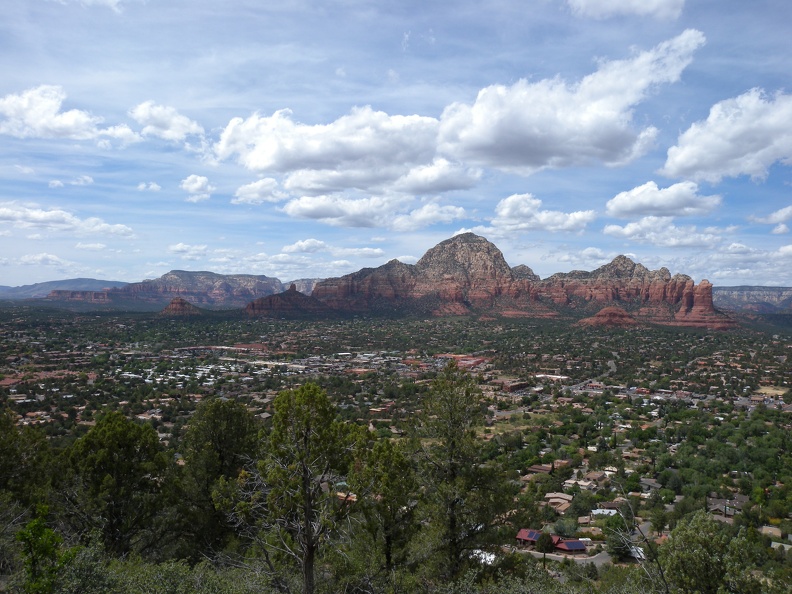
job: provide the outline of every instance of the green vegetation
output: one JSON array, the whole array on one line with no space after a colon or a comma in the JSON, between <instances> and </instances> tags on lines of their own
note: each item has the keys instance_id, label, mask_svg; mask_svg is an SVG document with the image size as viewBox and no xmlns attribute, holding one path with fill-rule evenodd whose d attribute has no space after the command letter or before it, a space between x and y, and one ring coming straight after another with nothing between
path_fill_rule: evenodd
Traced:
<instances>
[{"instance_id":1,"label":"green vegetation","mask_svg":"<svg viewBox=\"0 0 792 594\"><path fill-rule=\"evenodd\" d=\"M216 318L175 322L144 315L69 315L13 309L0 312L0 592L488 592L787 592L792 581L792 474L789 337L743 330L720 334L663 329L607 330L564 328L551 322L443 320L308 322ZM566 553L556 547L550 533L564 539L592 539L584 552ZM516 546L515 535L522 527L544 531L533 549Z\"/></svg>"}]
</instances>

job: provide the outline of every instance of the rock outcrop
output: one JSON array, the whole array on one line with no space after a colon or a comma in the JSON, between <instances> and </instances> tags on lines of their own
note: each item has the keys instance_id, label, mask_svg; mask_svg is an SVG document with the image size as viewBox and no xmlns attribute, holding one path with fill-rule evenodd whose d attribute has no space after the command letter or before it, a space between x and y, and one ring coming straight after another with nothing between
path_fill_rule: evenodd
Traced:
<instances>
[{"instance_id":1,"label":"rock outcrop","mask_svg":"<svg viewBox=\"0 0 792 594\"><path fill-rule=\"evenodd\" d=\"M628 328L638 325L638 322L626 311L618 307L611 306L602 309L598 313L591 317L580 320L578 324L582 326L610 327L619 328Z\"/></svg>"},{"instance_id":2,"label":"rock outcrop","mask_svg":"<svg viewBox=\"0 0 792 594\"><path fill-rule=\"evenodd\" d=\"M289 318L327 316L334 312L320 301L297 291L296 285L292 284L287 291L254 300L245 307L245 312L250 316L259 316Z\"/></svg>"},{"instance_id":3,"label":"rock outcrop","mask_svg":"<svg viewBox=\"0 0 792 594\"><path fill-rule=\"evenodd\" d=\"M539 279L528 266L509 267L499 249L484 238L471 233L465 233L442 242L429 250L414 266L394 260L378 268L368 268L340 278L328 279L317 284L312 295L334 310L350 312L389 312L446 315L490 314L541 317L592 314L608 306L617 306L637 321L661 324L714 328L734 327L734 322L714 308L712 302L712 285L705 280L697 287L689 276L679 274L672 276L666 268L652 271L624 256L619 256L610 263L590 272L578 271L556 274L544 280Z\"/></svg>"},{"instance_id":4,"label":"rock outcrop","mask_svg":"<svg viewBox=\"0 0 792 594\"><path fill-rule=\"evenodd\" d=\"M713 302L716 308L728 311L737 311L759 313L789 313L792 308L792 287L738 286L728 287L714 286L713 291Z\"/></svg>"},{"instance_id":5,"label":"rock outcrop","mask_svg":"<svg viewBox=\"0 0 792 594\"><path fill-rule=\"evenodd\" d=\"M184 299L179 297L180 298L174 298L166 308L161 311L159 315L162 317L190 317L201 316L202 314L201 310Z\"/></svg>"},{"instance_id":6,"label":"rock outcrop","mask_svg":"<svg viewBox=\"0 0 792 594\"><path fill-rule=\"evenodd\" d=\"M111 305L126 306L164 306L177 297L189 300L193 304L212 309L224 309L241 308L254 299L283 291L283 286L279 279L260 275L223 275L211 272L195 272L174 270L156 279L148 280L98 292L70 291L54 291L47 297L52 300L104 302Z\"/></svg>"}]
</instances>

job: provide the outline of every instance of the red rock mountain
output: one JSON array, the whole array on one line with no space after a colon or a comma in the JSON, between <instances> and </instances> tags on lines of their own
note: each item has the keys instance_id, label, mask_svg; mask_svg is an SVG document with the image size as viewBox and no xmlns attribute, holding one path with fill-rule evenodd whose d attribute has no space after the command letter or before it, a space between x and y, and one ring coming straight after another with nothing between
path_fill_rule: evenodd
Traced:
<instances>
[{"instance_id":1,"label":"red rock mountain","mask_svg":"<svg viewBox=\"0 0 792 594\"><path fill-rule=\"evenodd\" d=\"M159 308L176 298L183 298L193 304L212 309L220 309L241 308L254 299L283 291L283 285L279 279L260 275L223 275L211 272L198 272L173 270L156 279L148 280L102 291L52 291L47 298L54 301L88 302L135 308Z\"/></svg>"},{"instance_id":2,"label":"red rock mountain","mask_svg":"<svg viewBox=\"0 0 792 594\"><path fill-rule=\"evenodd\" d=\"M526 266L510 268L499 249L484 238L471 233L465 233L444 241L431 249L413 266L394 260L376 269L368 268L340 278L328 279L317 284L312 295L332 309L346 312L401 313L444 315L497 314L511 316L543 317L569 314L586 315L610 305L619 306L637 320L668 325L720 328L733 327L735 322L712 307L712 285L707 280L696 286L690 276L672 275L665 267L653 272L624 256L619 256L610 263L591 272L577 271L556 274L542 281Z\"/></svg>"},{"instance_id":3,"label":"red rock mountain","mask_svg":"<svg viewBox=\"0 0 792 594\"><path fill-rule=\"evenodd\" d=\"M184 299L182 298L174 298L168 306L158 314L162 317L190 317L203 315L202 314L201 310Z\"/></svg>"},{"instance_id":4,"label":"red rock mountain","mask_svg":"<svg viewBox=\"0 0 792 594\"><path fill-rule=\"evenodd\" d=\"M295 284L291 284L287 291L277 294L256 299L246 306L245 311L249 316L281 317L326 316L334 314L329 307L313 297L298 292Z\"/></svg>"},{"instance_id":5,"label":"red rock mountain","mask_svg":"<svg viewBox=\"0 0 792 594\"><path fill-rule=\"evenodd\" d=\"M613 327L624 328L635 326L639 323L627 312L619 307L610 306L602 309L598 313L591 317L580 320L578 324L582 326Z\"/></svg>"}]
</instances>

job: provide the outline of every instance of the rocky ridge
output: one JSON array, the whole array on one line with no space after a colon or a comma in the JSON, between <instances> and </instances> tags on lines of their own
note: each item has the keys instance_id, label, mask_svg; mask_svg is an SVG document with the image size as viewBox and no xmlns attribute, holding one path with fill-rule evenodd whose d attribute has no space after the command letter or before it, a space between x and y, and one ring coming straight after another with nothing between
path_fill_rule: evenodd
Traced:
<instances>
[{"instance_id":1,"label":"rocky ridge","mask_svg":"<svg viewBox=\"0 0 792 594\"><path fill-rule=\"evenodd\" d=\"M158 278L100 291L52 291L46 299L54 301L86 302L133 306L148 306L155 307L164 305L176 298L182 298L193 304L208 308L242 308L253 299L283 291L284 287L279 279L260 275L226 275L202 271L197 272L173 270Z\"/></svg>"},{"instance_id":2,"label":"rocky ridge","mask_svg":"<svg viewBox=\"0 0 792 594\"><path fill-rule=\"evenodd\" d=\"M201 316L202 314L201 310L184 299L179 297L173 299L169 305L158 314L162 317L188 317Z\"/></svg>"},{"instance_id":3,"label":"rocky ridge","mask_svg":"<svg viewBox=\"0 0 792 594\"><path fill-rule=\"evenodd\" d=\"M297 291L296 284L292 283L287 291L274 295L259 298L248 304L245 308L245 313L250 316L276 317L281 316L291 317L300 316L325 316L332 315L333 311L320 301L312 297Z\"/></svg>"},{"instance_id":4,"label":"rocky ridge","mask_svg":"<svg viewBox=\"0 0 792 594\"><path fill-rule=\"evenodd\" d=\"M484 238L471 233L465 233L444 241L432 248L413 266L394 260L378 268L368 268L340 278L328 279L317 284L312 295L336 311L377 313L394 312L439 315L492 315L539 317L592 313L609 305L618 305L638 321L668 325L714 328L728 328L736 325L729 317L717 311L712 305L712 285L705 280L697 286L688 275L672 275L665 267L654 272L622 255L592 272L578 271L556 274L544 280L539 279L528 267L510 268L499 249Z\"/></svg>"}]
</instances>

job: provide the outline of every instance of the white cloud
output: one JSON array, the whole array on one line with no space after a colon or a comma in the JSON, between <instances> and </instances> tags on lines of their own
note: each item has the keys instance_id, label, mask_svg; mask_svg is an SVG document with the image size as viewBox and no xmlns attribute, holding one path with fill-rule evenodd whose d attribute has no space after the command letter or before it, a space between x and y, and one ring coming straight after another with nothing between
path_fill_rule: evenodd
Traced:
<instances>
[{"instance_id":1,"label":"white cloud","mask_svg":"<svg viewBox=\"0 0 792 594\"><path fill-rule=\"evenodd\" d=\"M117 139L126 144L137 141L141 138L125 125L112 126L107 128L100 128L103 119L81 110L74 109L67 111L60 111L66 95L61 86L43 85L18 94L10 94L0 98L0 113L5 119L0 121L0 133L20 138L59 138L75 140Z\"/></svg>"},{"instance_id":2,"label":"white cloud","mask_svg":"<svg viewBox=\"0 0 792 594\"><path fill-rule=\"evenodd\" d=\"M771 165L778 162L788 165L792 164L792 95L778 92L771 99L760 89L755 88L737 97L722 101L714 105L705 121L697 122L679 136L677 145L669 148L665 165L660 173L672 177L684 177L718 183L723 177L735 177L746 174L757 180L765 179Z\"/></svg>"},{"instance_id":3,"label":"white cloud","mask_svg":"<svg viewBox=\"0 0 792 594\"><path fill-rule=\"evenodd\" d=\"M145 191L156 192L161 190L161 186L155 182L142 182L138 184L137 189L139 191Z\"/></svg>"},{"instance_id":4,"label":"white cloud","mask_svg":"<svg viewBox=\"0 0 792 594\"><path fill-rule=\"evenodd\" d=\"M495 85L482 89L473 105L453 103L444 110L441 120L439 149L442 153L475 163L528 174L544 169L600 162L610 165L624 164L646 152L654 140L657 130L650 126L636 132L632 125L632 110L655 85L677 81L692 59L693 52L705 43L703 34L695 30L687 30L680 35L630 59L600 63L598 71L571 85L559 78L531 82L521 80L511 86Z\"/></svg>"},{"instance_id":5,"label":"white cloud","mask_svg":"<svg viewBox=\"0 0 792 594\"><path fill-rule=\"evenodd\" d=\"M14 166L17 171L21 173L27 175L32 174L36 171L32 167L19 165L18 164Z\"/></svg>"},{"instance_id":6,"label":"white cloud","mask_svg":"<svg viewBox=\"0 0 792 594\"><path fill-rule=\"evenodd\" d=\"M685 0L566 0L575 15L599 19L621 15L629 15L648 16L660 19L677 19L684 8Z\"/></svg>"},{"instance_id":7,"label":"white cloud","mask_svg":"<svg viewBox=\"0 0 792 594\"><path fill-rule=\"evenodd\" d=\"M750 217L750 220L761 223L770 224L774 224L785 223L792 220L792 205L791 205L773 212L765 217Z\"/></svg>"},{"instance_id":8,"label":"white cloud","mask_svg":"<svg viewBox=\"0 0 792 594\"><path fill-rule=\"evenodd\" d=\"M404 215L396 216L393 220L391 227L397 231L412 231L421 228L440 223L449 223L466 217L466 212L464 208L450 205L440 205L433 202L424 205Z\"/></svg>"},{"instance_id":9,"label":"white cloud","mask_svg":"<svg viewBox=\"0 0 792 594\"><path fill-rule=\"evenodd\" d=\"M662 247L692 247L715 248L720 244L722 239L719 231L730 231L710 228L705 229L699 232L696 226L679 227L673 224L673 217L647 216L635 222L630 223L624 226L614 225L607 225L602 231L607 235L642 243L646 243Z\"/></svg>"},{"instance_id":10,"label":"white cloud","mask_svg":"<svg viewBox=\"0 0 792 594\"><path fill-rule=\"evenodd\" d=\"M75 245L76 249L91 251L101 251L105 249L106 245L102 243L84 243L80 242Z\"/></svg>"},{"instance_id":11,"label":"white cloud","mask_svg":"<svg viewBox=\"0 0 792 594\"><path fill-rule=\"evenodd\" d=\"M786 224L783 223L777 224L771 232L773 234L785 234L789 232L789 228Z\"/></svg>"},{"instance_id":12,"label":"white cloud","mask_svg":"<svg viewBox=\"0 0 792 594\"><path fill-rule=\"evenodd\" d=\"M570 264L573 268L587 270L592 270L610 262L620 254L614 253L607 253L600 248L588 247L582 250L576 251L570 251L566 249L552 254L552 259L557 262Z\"/></svg>"},{"instance_id":13,"label":"white cloud","mask_svg":"<svg viewBox=\"0 0 792 594\"><path fill-rule=\"evenodd\" d=\"M377 196L366 198L357 199L338 196L304 196L290 201L284 205L283 211L291 216L300 218L317 220L333 226L348 227L366 227L387 226L398 206L395 200Z\"/></svg>"},{"instance_id":14,"label":"white cloud","mask_svg":"<svg viewBox=\"0 0 792 594\"><path fill-rule=\"evenodd\" d=\"M316 239L310 238L308 239L298 241L290 245L284 246L281 251L285 253L315 253L328 250L329 246L326 242Z\"/></svg>"},{"instance_id":15,"label":"white cloud","mask_svg":"<svg viewBox=\"0 0 792 594\"><path fill-rule=\"evenodd\" d=\"M288 194L279 190L277 180L270 178L265 178L240 187L235 191L235 198L231 200L231 204L260 204L268 202L273 203L282 201L288 198Z\"/></svg>"},{"instance_id":16,"label":"white cloud","mask_svg":"<svg viewBox=\"0 0 792 594\"><path fill-rule=\"evenodd\" d=\"M130 116L140 124L144 126L141 132L142 136L152 136L171 141L182 141L189 135L203 135L204 130L198 123L182 115L173 107L157 105L152 101L146 101L133 108L130 112Z\"/></svg>"},{"instance_id":17,"label":"white cloud","mask_svg":"<svg viewBox=\"0 0 792 594\"><path fill-rule=\"evenodd\" d=\"M38 253L40 254L29 255L25 255L20 258L20 263L26 265L63 267L71 265L71 263L55 255L47 253Z\"/></svg>"},{"instance_id":18,"label":"white cloud","mask_svg":"<svg viewBox=\"0 0 792 594\"><path fill-rule=\"evenodd\" d=\"M51 180L48 184L50 188L58 188L65 187L66 184L74 186L84 186L94 184L94 180L91 176L83 175L66 182L59 180Z\"/></svg>"},{"instance_id":19,"label":"white cloud","mask_svg":"<svg viewBox=\"0 0 792 594\"><path fill-rule=\"evenodd\" d=\"M416 194L437 193L471 188L475 185L481 176L481 170L467 168L459 164L452 163L443 158L436 158L431 164L416 166L393 183L394 190Z\"/></svg>"},{"instance_id":20,"label":"white cloud","mask_svg":"<svg viewBox=\"0 0 792 594\"><path fill-rule=\"evenodd\" d=\"M698 196L698 185L692 181L681 182L661 190L653 180L630 190L620 193L607 202L606 209L607 214L615 217L652 216L690 216L707 214L721 205L721 197L717 195L707 196Z\"/></svg>"},{"instance_id":21,"label":"white cloud","mask_svg":"<svg viewBox=\"0 0 792 594\"><path fill-rule=\"evenodd\" d=\"M498 234L509 234L532 230L543 230L553 232L561 231L576 232L581 231L596 218L596 213L591 210L566 213L559 211L542 209L542 201L529 194L514 194L500 201L494 210L496 215L491 221L491 230Z\"/></svg>"},{"instance_id":22,"label":"white cloud","mask_svg":"<svg viewBox=\"0 0 792 594\"><path fill-rule=\"evenodd\" d=\"M183 180L180 184L180 188L188 192L189 196L185 200L189 202L195 203L207 200L211 197L211 193L217 188L211 185L207 177L193 174Z\"/></svg>"},{"instance_id":23,"label":"white cloud","mask_svg":"<svg viewBox=\"0 0 792 594\"><path fill-rule=\"evenodd\" d=\"M125 225L117 224L109 224L96 217L81 219L66 211L59 209L53 209L47 210L32 204L22 204L15 202L0 203L0 223L9 223L18 228L38 228L53 231L64 231L87 235L98 234L116 235L127 237L133 236L132 229Z\"/></svg>"},{"instance_id":24,"label":"white cloud","mask_svg":"<svg viewBox=\"0 0 792 594\"><path fill-rule=\"evenodd\" d=\"M317 195L353 187L363 189L380 187L405 175L415 166L431 163L434 157L438 122L435 118L416 116L394 116L366 107L359 107L331 123L324 125L307 125L293 121L290 110L280 110L269 116L254 115L246 119L234 118L224 130L214 148L217 158L222 160L236 157L242 165L253 171L287 173L284 188L298 192Z\"/></svg>"},{"instance_id":25,"label":"white cloud","mask_svg":"<svg viewBox=\"0 0 792 594\"><path fill-rule=\"evenodd\" d=\"M184 260L198 260L206 257L208 245L191 245L183 243L179 243L168 246L168 251L179 256Z\"/></svg>"}]
</instances>

